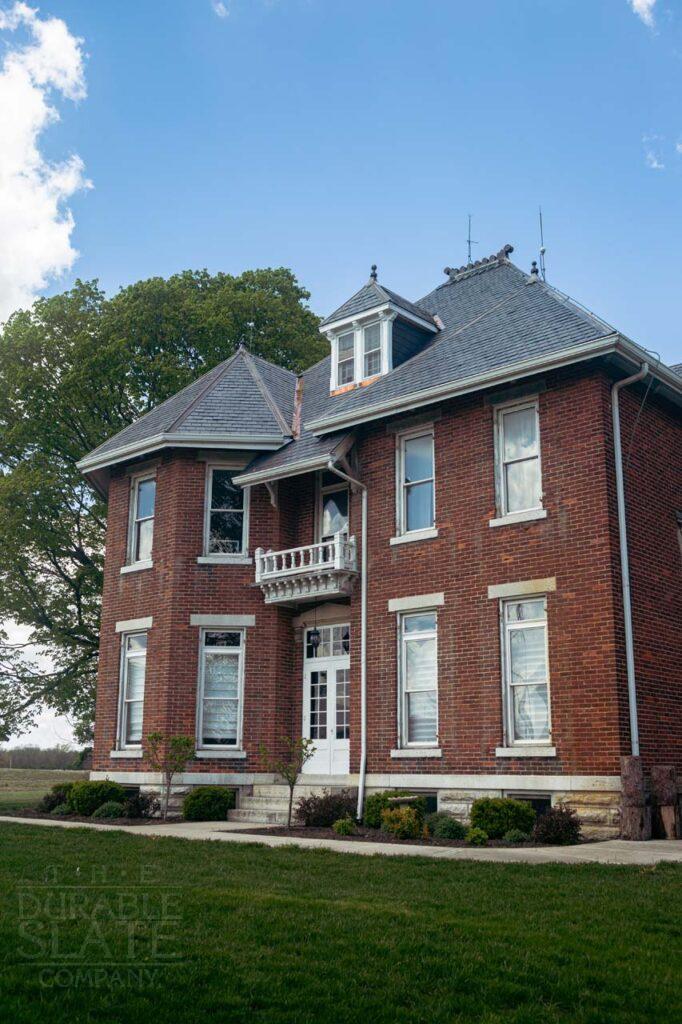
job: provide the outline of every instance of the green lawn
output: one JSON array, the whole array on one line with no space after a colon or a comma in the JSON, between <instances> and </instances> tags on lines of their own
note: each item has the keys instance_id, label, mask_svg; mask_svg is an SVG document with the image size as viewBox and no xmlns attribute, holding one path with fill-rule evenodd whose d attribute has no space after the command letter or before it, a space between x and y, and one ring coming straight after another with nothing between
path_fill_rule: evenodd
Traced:
<instances>
[{"instance_id":1,"label":"green lawn","mask_svg":"<svg viewBox=\"0 0 682 1024\"><path fill-rule=\"evenodd\" d=\"M678 1023L682 1018L682 869L674 864L651 868L501 865L406 858L381 858L158 838L81 830L61 830L0 823L0 1005L3 1019L14 1024L93 1021L156 1024L259 1022L472 1022L508 1024Z\"/></svg>"},{"instance_id":2,"label":"green lawn","mask_svg":"<svg viewBox=\"0 0 682 1024\"><path fill-rule=\"evenodd\" d=\"M0 768L0 814L10 814L14 811L29 807L34 807L42 796L56 783L77 781L89 777L87 772L53 770L25 769L12 769Z\"/></svg>"}]
</instances>

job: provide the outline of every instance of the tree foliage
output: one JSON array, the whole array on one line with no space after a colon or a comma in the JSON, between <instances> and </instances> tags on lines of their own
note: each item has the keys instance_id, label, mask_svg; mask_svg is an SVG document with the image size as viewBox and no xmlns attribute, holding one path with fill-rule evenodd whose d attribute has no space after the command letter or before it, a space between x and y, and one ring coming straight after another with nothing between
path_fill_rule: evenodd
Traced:
<instances>
[{"instance_id":1,"label":"tree foliage","mask_svg":"<svg viewBox=\"0 0 682 1024\"><path fill-rule=\"evenodd\" d=\"M13 643L10 629L0 630L0 739L28 727L41 706L69 715L81 726L79 735L85 739L92 714L96 670L106 508L83 479L75 463L90 450L234 352L242 341L254 353L298 372L327 354L316 317L307 306L309 295L286 268L248 271L239 276L195 271L137 282L108 299L95 281L76 283L73 288L12 315L0 333L0 622L12 621L29 629L27 644Z\"/></svg>"}]
</instances>

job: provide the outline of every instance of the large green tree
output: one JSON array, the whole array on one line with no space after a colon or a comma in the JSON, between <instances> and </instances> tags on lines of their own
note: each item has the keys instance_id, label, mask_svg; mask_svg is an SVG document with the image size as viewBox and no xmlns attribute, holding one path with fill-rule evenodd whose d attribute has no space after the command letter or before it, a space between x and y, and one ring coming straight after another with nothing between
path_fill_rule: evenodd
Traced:
<instances>
[{"instance_id":1,"label":"large green tree","mask_svg":"<svg viewBox=\"0 0 682 1024\"><path fill-rule=\"evenodd\" d=\"M93 713L106 508L84 481L75 465L88 451L231 354L243 341L251 352L298 372L323 357L327 348L318 331L318 319L307 307L308 294L287 268L251 270L238 276L187 270L168 279L154 278L133 284L108 299L95 282L80 282L63 294L36 301L32 308L15 313L0 332L0 622L14 621L29 631L24 647L14 640L14 631L0 629L0 738L28 727L42 706L71 715L84 735Z\"/></svg>"}]
</instances>

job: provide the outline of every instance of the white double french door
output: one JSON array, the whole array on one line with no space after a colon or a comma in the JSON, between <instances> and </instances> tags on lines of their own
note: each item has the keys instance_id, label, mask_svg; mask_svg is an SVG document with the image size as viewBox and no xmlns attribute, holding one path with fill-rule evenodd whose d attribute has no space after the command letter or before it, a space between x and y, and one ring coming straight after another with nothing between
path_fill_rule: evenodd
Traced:
<instances>
[{"instance_id":1,"label":"white double french door","mask_svg":"<svg viewBox=\"0 0 682 1024\"><path fill-rule=\"evenodd\" d=\"M304 674L303 735L311 739L314 744L314 753L303 769L306 774L345 775L349 772L350 699L350 657L335 659L317 659L306 664Z\"/></svg>"}]
</instances>

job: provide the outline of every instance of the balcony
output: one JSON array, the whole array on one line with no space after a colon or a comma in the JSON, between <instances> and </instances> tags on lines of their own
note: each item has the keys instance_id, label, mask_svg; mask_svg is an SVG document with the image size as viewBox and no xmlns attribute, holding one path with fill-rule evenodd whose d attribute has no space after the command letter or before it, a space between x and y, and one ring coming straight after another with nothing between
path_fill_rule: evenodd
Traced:
<instances>
[{"instance_id":1,"label":"balcony","mask_svg":"<svg viewBox=\"0 0 682 1024\"><path fill-rule=\"evenodd\" d=\"M332 539L303 547L274 552L257 549L255 553L256 584L260 586L267 604L292 604L332 597L346 596L350 594L358 574L356 545L355 538L349 538L337 533Z\"/></svg>"}]
</instances>

